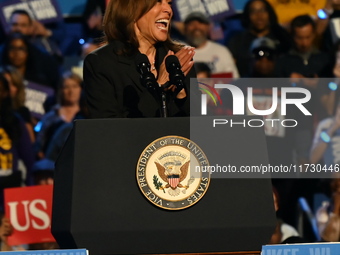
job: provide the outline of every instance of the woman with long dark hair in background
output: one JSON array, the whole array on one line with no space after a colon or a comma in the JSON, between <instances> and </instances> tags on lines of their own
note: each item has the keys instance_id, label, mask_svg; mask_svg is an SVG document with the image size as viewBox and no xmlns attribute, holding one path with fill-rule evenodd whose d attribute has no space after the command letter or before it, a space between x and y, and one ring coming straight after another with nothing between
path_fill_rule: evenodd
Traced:
<instances>
[{"instance_id":1,"label":"woman with long dark hair in background","mask_svg":"<svg viewBox=\"0 0 340 255\"><path fill-rule=\"evenodd\" d=\"M34 162L34 158L32 150L32 144L23 120L17 115L13 109L10 94L9 84L4 76L4 73L0 73L0 211L4 209L3 198L3 189L11 187L17 187L23 184L29 185L32 182L31 177L31 168ZM19 158L24 162L26 169L26 177L19 171L18 166Z\"/></svg>"},{"instance_id":2,"label":"woman with long dark hair in background","mask_svg":"<svg viewBox=\"0 0 340 255\"><path fill-rule=\"evenodd\" d=\"M25 87L22 75L19 72L15 67L9 66L3 66L0 70L2 69L5 77L9 84L10 92L10 96L12 99L13 108L20 116L24 121L32 142L36 141L35 140L35 137L33 127L33 123L31 114L29 110L25 105L26 94L25 93Z\"/></svg>"},{"instance_id":3,"label":"woman with long dark hair in background","mask_svg":"<svg viewBox=\"0 0 340 255\"><path fill-rule=\"evenodd\" d=\"M1 62L2 65L10 65L15 67L23 77L25 81L26 80L43 85L50 87L57 91L58 85L59 87L60 78L58 66L48 54L43 52L30 43L27 37L19 33L13 33L8 35L2 51Z\"/></svg>"}]
</instances>

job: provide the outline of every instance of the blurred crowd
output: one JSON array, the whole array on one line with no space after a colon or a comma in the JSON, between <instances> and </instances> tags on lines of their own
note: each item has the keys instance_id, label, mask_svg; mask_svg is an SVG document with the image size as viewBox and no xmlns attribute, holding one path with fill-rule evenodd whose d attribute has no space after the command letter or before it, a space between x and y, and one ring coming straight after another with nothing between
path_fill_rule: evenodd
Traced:
<instances>
[{"instance_id":1,"label":"blurred crowd","mask_svg":"<svg viewBox=\"0 0 340 255\"><path fill-rule=\"evenodd\" d=\"M194 59L198 78L227 78L231 79L252 78L254 106L269 108L273 95L272 87L278 84L262 82L263 78L285 78L292 81L289 86L305 88L311 92L311 99L307 107L313 116L303 116L293 109L288 111L286 118L293 118L299 120L299 127L292 129L281 127L276 130L269 127L265 129L268 148L269 162L273 165L290 165L320 164L329 167L340 162L340 95L338 87L340 83L340 0L248 0L242 12L218 21L209 19L204 13L194 12L188 15L183 22L172 22L172 38L196 48ZM10 17L8 29L3 28L4 37L0 46L0 211L4 211L3 198L3 190L8 187L53 184L54 164L72 128L72 124L75 119L85 119L88 115L82 89L82 61L86 55L103 45L102 18L105 11L105 1L93 1L89 0L86 5L83 17L75 22L82 23L82 46L74 50L62 46L67 34L60 32L63 22L56 24L43 24L33 18L24 10L14 10ZM278 243L313 241L340 241L340 186L339 177L335 175L328 179L273 179L273 193L278 220L278 224L270 243ZM321 208L313 211L318 225L316 230L311 227L307 232L315 231L314 236L297 231L298 202L300 197L304 197L311 208L318 207L314 198L317 193L325 194L327 202L319 204ZM38 84L54 91L43 103L44 115L36 115L27 103L27 87L29 83ZM213 113L231 114L233 103L230 93L224 90L218 90L224 104L218 108L210 108ZM9 221L0 214L0 241L2 250L12 250L5 242L12 231ZM240 79L234 83L245 92L250 85ZM69 65L70 56L76 58L75 64Z\"/></svg>"}]
</instances>

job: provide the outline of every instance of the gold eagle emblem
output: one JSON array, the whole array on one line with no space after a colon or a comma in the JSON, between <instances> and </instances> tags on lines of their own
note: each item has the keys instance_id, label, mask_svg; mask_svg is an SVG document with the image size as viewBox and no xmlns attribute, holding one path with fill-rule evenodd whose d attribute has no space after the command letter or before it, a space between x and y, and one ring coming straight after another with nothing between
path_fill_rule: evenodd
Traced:
<instances>
[{"instance_id":1,"label":"gold eagle emblem","mask_svg":"<svg viewBox=\"0 0 340 255\"><path fill-rule=\"evenodd\" d=\"M172 196L177 196L179 195L181 190L178 188L184 188L183 193L185 193L185 190L189 188L189 186L193 181L194 180L189 180L187 185L182 185L181 183L187 176L189 168L190 162L189 160L180 167L176 165L164 166L157 162L155 162L158 172L158 174L163 181L167 183L164 187L162 186L159 188L164 190L169 188L168 193Z\"/></svg>"}]
</instances>

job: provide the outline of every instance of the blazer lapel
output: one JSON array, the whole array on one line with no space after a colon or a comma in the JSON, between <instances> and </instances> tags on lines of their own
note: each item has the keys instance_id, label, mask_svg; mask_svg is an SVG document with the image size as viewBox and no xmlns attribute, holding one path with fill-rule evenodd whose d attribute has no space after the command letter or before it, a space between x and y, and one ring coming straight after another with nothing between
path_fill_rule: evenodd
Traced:
<instances>
[{"instance_id":1,"label":"blazer lapel","mask_svg":"<svg viewBox=\"0 0 340 255\"><path fill-rule=\"evenodd\" d=\"M144 91L145 89L142 85L140 79L140 75L135 64L135 54L129 56L122 55L118 55L118 61L122 69L123 70L127 70L129 74L129 77L131 80L136 86L140 91ZM124 46L124 44L118 41L111 42L113 49L115 53L122 49Z\"/></svg>"},{"instance_id":2,"label":"blazer lapel","mask_svg":"<svg viewBox=\"0 0 340 255\"><path fill-rule=\"evenodd\" d=\"M125 56L119 56L118 59L119 63L121 64L122 68L127 69L129 74L129 77L136 86L140 91L144 91L146 88L145 89L141 83L140 76L140 75L137 69L134 56L129 57Z\"/></svg>"}]
</instances>

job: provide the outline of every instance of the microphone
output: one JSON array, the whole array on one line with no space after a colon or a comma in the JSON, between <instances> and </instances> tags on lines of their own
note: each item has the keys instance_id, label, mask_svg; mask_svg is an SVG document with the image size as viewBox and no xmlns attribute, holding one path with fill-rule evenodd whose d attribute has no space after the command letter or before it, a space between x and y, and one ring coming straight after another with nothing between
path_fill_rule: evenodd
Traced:
<instances>
[{"instance_id":1,"label":"microphone","mask_svg":"<svg viewBox=\"0 0 340 255\"><path fill-rule=\"evenodd\" d=\"M137 66L138 71L139 71L142 84L143 85L149 90L155 92L159 90L159 88L158 84L154 75L150 70L151 66L149 61L146 55L144 54L138 54L135 60L135 62Z\"/></svg>"},{"instance_id":2,"label":"microphone","mask_svg":"<svg viewBox=\"0 0 340 255\"><path fill-rule=\"evenodd\" d=\"M181 65L179 62L178 58L174 55L171 55L167 57L165 61L166 69L169 74L169 84L171 85L175 85L176 87L175 94L178 94L185 86L185 81L184 83L185 78L184 74L181 69Z\"/></svg>"}]
</instances>

